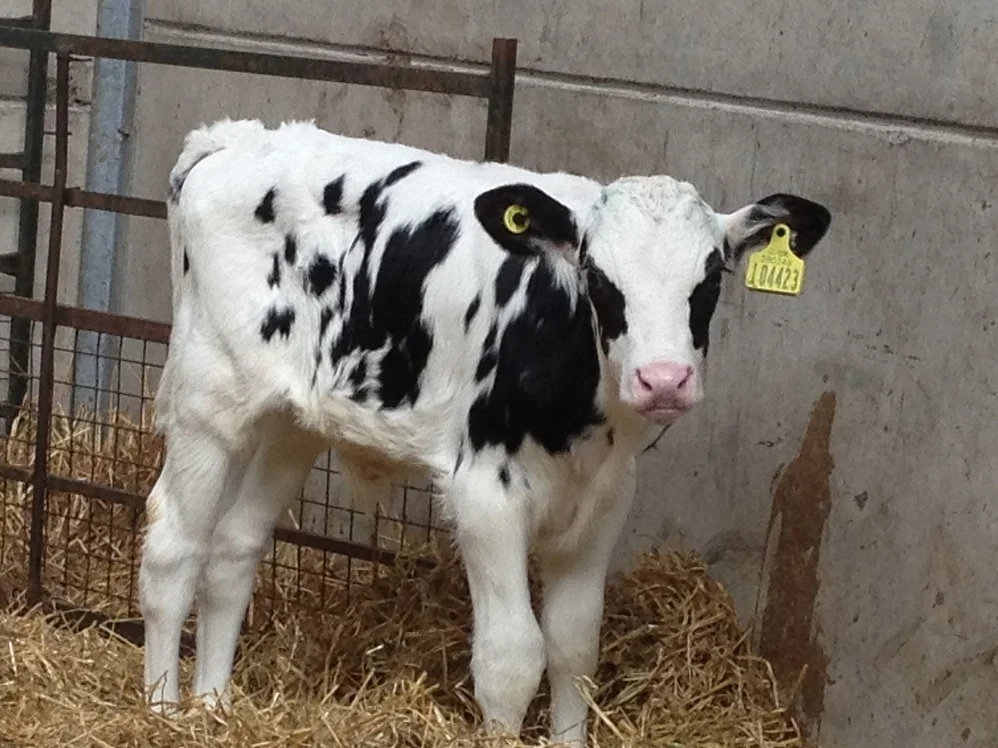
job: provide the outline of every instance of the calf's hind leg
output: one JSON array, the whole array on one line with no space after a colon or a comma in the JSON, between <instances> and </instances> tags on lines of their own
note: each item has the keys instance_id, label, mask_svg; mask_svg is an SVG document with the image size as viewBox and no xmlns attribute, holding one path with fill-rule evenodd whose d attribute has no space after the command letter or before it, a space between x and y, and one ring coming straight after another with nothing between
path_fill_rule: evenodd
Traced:
<instances>
[{"instance_id":1,"label":"calf's hind leg","mask_svg":"<svg viewBox=\"0 0 998 748\"><path fill-rule=\"evenodd\" d=\"M275 417L269 423L261 424L262 435L258 446L251 457L234 500L219 521L212 536L210 553L197 589L197 637L195 691L208 707L225 698L241 624L252 593L256 571L282 511L300 490L323 445L313 437L298 430L288 422Z\"/></svg>"},{"instance_id":2,"label":"calf's hind leg","mask_svg":"<svg viewBox=\"0 0 998 748\"><path fill-rule=\"evenodd\" d=\"M147 695L151 702L165 708L179 699L179 646L183 624L190 611L198 578L209 555L211 535L221 512L224 499L241 470L242 455L232 453L216 436L196 428L177 426L167 435L165 461L160 475L147 500L147 529L143 545L139 579L140 604L145 626L144 675Z\"/></svg>"}]
</instances>

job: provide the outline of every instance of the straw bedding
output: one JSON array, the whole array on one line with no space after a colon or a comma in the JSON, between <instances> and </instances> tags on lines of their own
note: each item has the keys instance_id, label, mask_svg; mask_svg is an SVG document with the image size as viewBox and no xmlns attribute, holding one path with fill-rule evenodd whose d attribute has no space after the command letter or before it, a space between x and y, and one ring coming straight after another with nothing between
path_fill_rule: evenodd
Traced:
<instances>
[{"instance_id":1,"label":"straw bedding","mask_svg":"<svg viewBox=\"0 0 998 748\"><path fill-rule=\"evenodd\" d=\"M445 549L436 549L439 564L428 570L410 560L357 572L348 597L343 586L326 588L321 608L298 610L303 585L324 583L318 574L293 580L277 574L258 587L277 597L265 622L259 613L245 631L235 672L232 710L223 715L191 706L182 716L165 720L141 705L142 650L103 628L70 631L56 616L22 606L25 559L26 490L11 481L0 499L5 505L0 553L0 745L37 748L44 746L231 746L263 748L274 746L519 746L518 740L482 738L469 675L469 600L459 560ZM593 704L590 741L592 746L662 746L668 748L791 748L804 745L795 722L778 704L769 664L751 654L726 591L708 577L701 561L692 554L669 552L643 556L630 573L609 585L599 669L593 683L581 684ZM135 571L129 560L137 539L116 529L111 509L79 497L54 494L50 504L62 519L49 521L45 577L48 590L72 589L71 581L83 575L83 551L121 557L124 571L108 572L101 592L135 600ZM117 414L118 438L98 440L84 422L57 417L50 460L53 472L145 492L155 478L155 468L125 467L122 460L157 466L162 446L143 426ZM31 452L17 439L31 441L31 418L21 418L3 456L5 462L28 466ZM543 743L547 698L544 686L529 713L523 738L527 744ZM341 563L279 545L277 551L330 576ZM192 660L183 660L184 683L191 683ZM123 614L127 603L107 603L109 613Z\"/></svg>"}]
</instances>

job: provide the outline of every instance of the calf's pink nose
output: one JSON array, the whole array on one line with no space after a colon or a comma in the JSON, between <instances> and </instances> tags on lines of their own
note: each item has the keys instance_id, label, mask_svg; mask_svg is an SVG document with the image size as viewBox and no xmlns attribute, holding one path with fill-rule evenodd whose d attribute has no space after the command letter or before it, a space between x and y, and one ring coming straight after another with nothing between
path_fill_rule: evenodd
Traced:
<instances>
[{"instance_id":1,"label":"calf's pink nose","mask_svg":"<svg viewBox=\"0 0 998 748\"><path fill-rule=\"evenodd\" d=\"M634 376L634 390L638 410L686 410L694 405L694 371L692 366L668 361L658 361L636 368Z\"/></svg>"}]
</instances>

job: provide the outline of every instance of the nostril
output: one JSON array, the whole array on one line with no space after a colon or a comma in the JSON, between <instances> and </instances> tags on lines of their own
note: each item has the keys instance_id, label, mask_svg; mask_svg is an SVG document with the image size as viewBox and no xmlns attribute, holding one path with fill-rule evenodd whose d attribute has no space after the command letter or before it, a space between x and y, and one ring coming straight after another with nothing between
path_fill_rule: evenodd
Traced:
<instances>
[{"instance_id":1,"label":"nostril","mask_svg":"<svg viewBox=\"0 0 998 748\"><path fill-rule=\"evenodd\" d=\"M693 368L690 366L686 366L684 371L680 376L680 380L677 385L678 390L688 389L692 382L693 378Z\"/></svg>"},{"instance_id":2,"label":"nostril","mask_svg":"<svg viewBox=\"0 0 998 748\"><path fill-rule=\"evenodd\" d=\"M639 367L635 372L635 378L638 390L645 392L652 392L654 389L653 385L646 379L645 375Z\"/></svg>"}]
</instances>

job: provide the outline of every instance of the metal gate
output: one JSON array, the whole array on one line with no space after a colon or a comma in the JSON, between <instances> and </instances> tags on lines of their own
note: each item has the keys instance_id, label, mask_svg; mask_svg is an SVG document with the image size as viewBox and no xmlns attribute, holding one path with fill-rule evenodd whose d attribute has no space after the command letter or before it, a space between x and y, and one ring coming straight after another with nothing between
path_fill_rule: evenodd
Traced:
<instances>
[{"instance_id":1,"label":"metal gate","mask_svg":"<svg viewBox=\"0 0 998 748\"><path fill-rule=\"evenodd\" d=\"M21 269L13 294L0 294L0 315L9 319L7 392L4 413L8 429L0 459L0 483L4 484L0 514L23 513L25 538L8 538L0 524L0 556L19 539L27 549L25 585L31 602L60 598L85 617L89 608L106 606L113 590L126 590L112 607L120 618L135 615L134 588L145 487L155 476L162 450L147 428L146 415L152 396L145 384L153 380L170 336L168 324L58 304L61 254L66 208L85 208L160 219L167 217L164 202L88 191L68 184L70 61L95 57L216 71L227 71L475 97L488 100L485 160L506 161L509 151L517 43L511 39L494 39L490 68L481 72L442 71L386 63L348 62L60 34L47 31L50 0L35 0L36 15L27 22L0 25L0 47L28 50L31 55L24 154L8 155L6 166L23 165L21 181L0 180L0 196L20 199L21 214L18 252L0 256L0 266ZM277 528L271 568L272 584L297 584L300 598L305 574L330 575L330 554L374 564L393 562L394 551L328 533L330 521L353 524L353 514L329 518L343 508L330 503L330 482L336 471L329 453L310 475L313 499L302 494L300 517L307 507L321 530L293 526ZM59 379L57 361L80 356L80 333L98 336L97 354L116 371L116 384L101 394L114 406L130 399L139 417L128 423L104 413L56 413L56 388L73 386L72 377ZM41 182L41 147L44 123L46 69L49 56L55 56L55 112L54 169L51 184ZM31 299L39 203L51 206L43 299ZM430 487L402 486L401 518L377 521L397 521L403 544L406 532L430 535L437 530L429 501L420 522L406 516L410 503L418 493L428 497ZM78 539L104 522L100 552ZM46 573L46 563L59 556L62 579ZM121 388L126 372L141 383L136 393ZM63 532L67 523L82 523L76 534ZM277 544L290 548L278 561ZM125 573L127 585L111 583ZM345 580L348 585L352 575L348 562ZM121 633L137 632L134 624Z\"/></svg>"}]
</instances>

